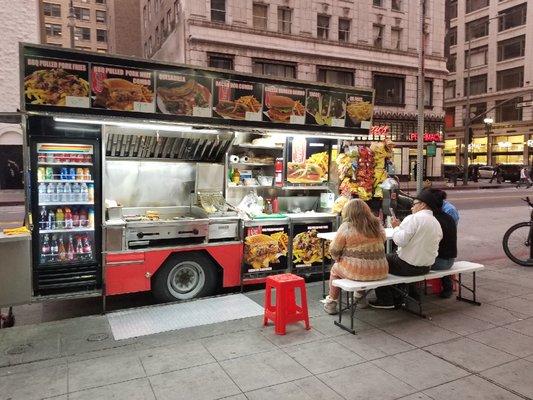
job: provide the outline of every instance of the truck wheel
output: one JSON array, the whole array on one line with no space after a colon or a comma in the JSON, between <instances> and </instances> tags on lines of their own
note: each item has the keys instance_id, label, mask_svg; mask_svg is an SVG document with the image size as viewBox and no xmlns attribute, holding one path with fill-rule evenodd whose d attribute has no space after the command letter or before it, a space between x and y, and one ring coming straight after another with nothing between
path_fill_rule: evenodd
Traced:
<instances>
[{"instance_id":1,"label":"truck wheel","mask_svg":"<svg viewBox=\"0 0 533 400\"><path fill-rule=\"evenodd\" d=\"M161 302L166 302L191 299L197 297L202 297L210 295L215 292L217 285L217 280L216 267L210 259L206 255L199 253L185 253L174 254L169 258L156 274L152 283L152 290L156 299Z\"/></svg>"}]
</instances>

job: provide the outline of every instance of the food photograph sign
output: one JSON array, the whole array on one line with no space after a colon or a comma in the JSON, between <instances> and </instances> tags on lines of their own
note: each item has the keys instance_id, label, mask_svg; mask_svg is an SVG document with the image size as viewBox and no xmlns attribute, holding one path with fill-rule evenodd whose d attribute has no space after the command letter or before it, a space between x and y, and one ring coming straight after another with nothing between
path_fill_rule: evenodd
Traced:
<instances>
[{"instance_id":1,"label":"food photograph sign","mask_svg":"<svg viewBox=\"0 0 533 400\"><path fill-rule=\"evenodd\" d=\"M117 57L104 54L76 51L41 45L21 44L21 84L22 90L21 109L25 111L56 111L94 115L103 115L148 118L170 121L219 126L312 131L323 133L340 133L367 134L372 124L373 104L373 91L345 86L332 86L300 81L278 79L266 76L248 75L228 71L162 63L139 59Z\"/></svg>"},{"instance_id":2,"label":"food photograph sign","mask_svg":"<svg viewBox=\"0 0 533 400\"><path fill-rule=\"evenodd\" d=\"M243 273L259 273L267 271L276 271L285 270L287 267L288 243L289 243L288 228L287 224L278 226L257 226L245 228L244 253Z\"/></svg>"}]
</instances>

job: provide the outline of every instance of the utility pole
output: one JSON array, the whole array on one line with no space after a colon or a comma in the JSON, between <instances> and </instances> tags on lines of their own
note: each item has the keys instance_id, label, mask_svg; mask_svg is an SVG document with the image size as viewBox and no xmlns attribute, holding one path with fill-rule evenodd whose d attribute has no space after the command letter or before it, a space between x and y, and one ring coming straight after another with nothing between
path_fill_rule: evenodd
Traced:
<instances>
[{"instance_id":1,"label":"utility pole","mask_svg":"<svg viewBox=\"0 0 533 400\"><path fill-rule=\"evenodd\" d=\"M424 7L425 0L420 0L420 10L419 14L420 18L420 45L419 54L418 77L418 106L417 151L417 166L416 171L417 175L416 184L417 193L421 191L423 187L423 182L424 160L423 156L424 132L424 100L425 78L424 70L425 68L424 64L425 52L425 5Z\"/></svg>"},{"instance_id":2,"label":"utility pole","mask_svg":"<svg viewBox=\"0 0 533 400\"><path fill-rule=\"evenodd\" d=\"M75 28L75 15L74 11L73 0L69 0L69 6L68 23L67 25L69 29L70 40L69 47L74 49L75 45L75 32L74 34Z\"/></svg>"},{"instance_id":3,"label":"utility pole","mask_svg":"<svg viewBox=\"0 0 533 400\"><path fill-rule=\"evenodd\" d=\"M463 185L468 185L468 150L470 134L470 125L471 121L470 116L470 93L471 71L471 41L472 29L471 25L467 25L468 33L467 35L468 39L468 43L467 58L464 62L468 62L467 67L467 73L466 96L466 107L464 139L463 154L463 174L464 172L463 181Z\"/></svg>"}]
</instances>

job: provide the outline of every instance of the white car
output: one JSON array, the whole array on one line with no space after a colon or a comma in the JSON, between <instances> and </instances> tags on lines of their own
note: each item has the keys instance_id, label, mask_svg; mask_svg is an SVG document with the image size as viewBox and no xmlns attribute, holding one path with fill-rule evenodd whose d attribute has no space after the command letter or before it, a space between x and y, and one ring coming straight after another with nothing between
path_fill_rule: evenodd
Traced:
<instances>
[{"instance_id":1,"label":"white car","mask_svg":"<svg viewBox=\"0 0 533 400\"><path fill-rule=\"evenodd\" d=\"M494 168L493 166L479 166L478 170L479 178L488 179L492 178L493 174Z\"/></svg>"}]
</instances>

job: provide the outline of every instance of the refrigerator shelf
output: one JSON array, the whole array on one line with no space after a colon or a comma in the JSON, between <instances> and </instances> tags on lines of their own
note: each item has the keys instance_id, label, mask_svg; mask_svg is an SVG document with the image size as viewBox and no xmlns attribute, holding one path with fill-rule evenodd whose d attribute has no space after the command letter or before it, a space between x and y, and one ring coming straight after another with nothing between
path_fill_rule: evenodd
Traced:
<instances>
[{"instance_id":1,"label":"refrigerator shelf","mask_svg":"<svg viewBox=\"0 0 533 400\"><path fill-rule=\"evenodd\" d=\"M80 202L67 201L63 202L39 202L38 206L53 206L58 205L63 206L76 205L94 205L94 202Z\"/></svg>"},{"instance_id":2,"label":"refrigerator shelf","mask_svg":"<svg viewBox=\"0 0 533 400\"><path fill-rule=\"evenodd\" d=\"M51 180L41 180L37 182L39 183L94 183L94 180L67 180L53 179Z\"/></svg>"},{"instance_id":3,"label":"refrigerator shelf","mask_svg":"<svg viewBox=\"0 0 533 400\"><path fill-rule=\"evenodd\" d=\"M72 166L93 166L93 162L38 162L37 165L41 165L46 166L46 165L53 166L67 166L65 165Z\"/></svg>"},{"instance_id":4,"label":"refrigerator shelf","mask_svg":"<svg viewBox=\"0 0 533 400\"><path fill-rule=\"evenodd\" d=\"M70 229L54 229L40 230L39 233L42 234L67 233L71 233L88 232L92 232L96 229L92 228L72 228Z\"/></svg>"}]
</instances>

